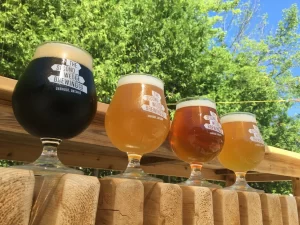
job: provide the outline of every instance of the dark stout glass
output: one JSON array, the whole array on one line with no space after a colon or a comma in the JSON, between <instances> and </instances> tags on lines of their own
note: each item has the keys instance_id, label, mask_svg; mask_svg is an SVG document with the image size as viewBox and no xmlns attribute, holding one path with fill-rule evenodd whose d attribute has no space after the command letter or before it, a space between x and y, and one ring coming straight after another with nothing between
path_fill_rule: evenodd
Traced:
<instances>
[{"instance_id":1,"label":"dark stout glass","mask_svg":"<svg viewBox=\"0 0 300 225\"><path fill-rule=\"evenodd\" d=\"M20 168L46 172L56 172L81 173L81 172L64 166L57 158L56 150L62 139L67 139L72 138L79 134L87 128L91 122L97 110L97 100L95 86L92 71L92 58L89 53L75 46L64 43L56 42L48 42L39 46L36 50L32 60L20 78L14 90L12 98L13 111L17 120L24 129L30 134L41 138L44 147L43 152L40 158L32 164L26 165Z\"/></svg>"},{"instance_id":2,"label":"dark stout glass","mask_svg":"<svg viewBox=\"0 0 300 225\"><path fill-rule=\"evenodd\" d=\"M62 139L66 139L74 137L82 132L91 123L96 111L97 103L96 92L92 72L84 65L80 64L81 69L78 74L73 76L75 70L71 67L64 75L60 77L60 71L54 71L61 64L66 70L68 66L64 64L63 59L54 57L43 57L37 58L30 62L24 73L20 78L16 86L12 96L13 108L15 116L18 121L26 131L32 135L40 137L53 137ZM87 93L83 91L84 85ZM84 83L80 83L83 77ZM56 82L51 82L52 78ZM53 64L55 68L52 70Z\"/></svg>"}]
</instances>

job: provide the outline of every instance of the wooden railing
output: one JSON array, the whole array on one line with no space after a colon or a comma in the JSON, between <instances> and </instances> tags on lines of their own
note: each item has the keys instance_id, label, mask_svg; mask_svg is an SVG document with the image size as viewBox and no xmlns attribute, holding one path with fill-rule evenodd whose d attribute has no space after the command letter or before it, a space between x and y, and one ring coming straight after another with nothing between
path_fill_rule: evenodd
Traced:
<instances>
[{"instance_id":1,"label":"wooden railing","mask_svg":"<svg viewBox=\"0 0 300 225\"><path fill-rule=\"evenodd\" d=\"M193 225L199 224L210 225L299 225L300 197L286 196L217 190L205 188L180 186L175 184L148 182L143 183L139 181L107 178L99 180L95 177L67 174L55 177L35 177L31 171L20 170L8 168L0 168L0 225L14 225L18 224L31 225L123 225ZM123 170L127 164L127 158L126 154L116 149L109 140L104 130L104 119L108 104L98 103L98 109L94 120L87 130L77 137L70 140L64 140L59 147L59 157L65 165L118 170ZM11 97L16 81L11 79L0 77L0 159L14 160L32 162L40 155L42 147L39 139L30 135L19 125L14 116L11 105ZM247 181L274 181L293 180L294 195L300 196L300 155L296 153L266 145L266 155L261 164L247 175ZM143 156L142 163L144 170L149 173L188 177L190 172L189 166L175 157L167 142L153 152ZM231 182L233 178L233 173L222 167L218 160L214 160L204 165L203 174L207 179Z\"/></svg>"},{"instance_id":2,"label":"wooden railing","mask_svg":"<svg viewBox=\"0 0 300 225\"><path fill-rule=\"evenodd\" d=\"M105 133L104 122L105 115L108 105L99 102L96 115L92 123L87 130L78 136L72 139L63 141L59 148L58 154L62 162L67 165L76 166L117 170L123 170L127 164L127 159L126 154L115 148L110 141ZM42 147L39 139L28 134L18 123L15 119L11 106L11 98L16 80L0 77L0 159L14 160L32 162L40 155ZM291 180L300 176L300 154L266 145L266 153L265 158L257 168L246 176L248 181L274 181ZM149 173L187 177L190 173L190 169L188 165L177 158L171 150L167 141L154 152L142 156L142 165L145 171ZM217 159L208 163L204 164L203 175L211 180L219 180L224 181L233 175L230 171L224 169Z\"/></svg>"}]
</instances>

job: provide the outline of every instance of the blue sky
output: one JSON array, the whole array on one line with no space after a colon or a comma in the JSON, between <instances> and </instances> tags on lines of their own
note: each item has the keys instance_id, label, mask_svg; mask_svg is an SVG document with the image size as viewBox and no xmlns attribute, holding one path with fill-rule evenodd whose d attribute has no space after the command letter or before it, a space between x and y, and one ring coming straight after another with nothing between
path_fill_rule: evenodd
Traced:
<instances>
[{"instance_id":1,"label":"blue sky","mask_svg":"<svg viewBox=\"0 0 300 225\"><path fill-rule=\"evenodd\" d=\"M278 23L282 18L282 10L290 7L292 4L297 3L299 9L300 7L300 0L260 0L260 9L258 13L260 15L262 15L266 13L268 14L268 27L270 30L273 26L274 30L276 28ZM289 116L293 116L300 113L300 103L296 103L288 112ZM300 66L299 68L295 68L292 70L293 76L300 76ZM256 22L254 17L252 23Z\"/></svg>"},{"instance_id":2,"label":"blue sky","mask_svg":"<svg viewBox=\"0 0 300 225\"><path fill-rule=\"evenodd\" d=\"M286 8L289 8L292 4L297 3L299 9L300 5L300 1L298 0L261 0L260 3L260 13L268 13L268 16L269 26L276 26L278 22L282 19L282 10ZM296 103L289 111L288 114L291 116L295 115L300 113L300 103ZM300 76L300 68L294 68L292 72L294 76Z\"/></svg>"}]
</instances>

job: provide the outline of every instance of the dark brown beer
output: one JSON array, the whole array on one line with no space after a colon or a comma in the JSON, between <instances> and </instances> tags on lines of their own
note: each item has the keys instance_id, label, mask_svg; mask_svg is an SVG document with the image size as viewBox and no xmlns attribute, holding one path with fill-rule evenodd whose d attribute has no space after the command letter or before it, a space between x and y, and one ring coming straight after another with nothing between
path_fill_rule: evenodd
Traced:
<instances>
[{"instance_id":1,"label":"dark brown beer","mask_svg":"<svg viewBox=\"0 0 300 225\"><path fill-rule=\"evenodd\" d=\"M18 121L25 130L32 135L40 137L47 137L63 139L71 138L82 132L91 122L96 112L97 106L97 100L96 93L92 71L92 58L88 53L81 49L64 43L53 42L46 43L38 47L32 60L27 67L24 73L20 78L14 90L12 98L12 103L15 116Z\"/></svg>"},{"instance_id":2,"label":"dark brown beer","mask_svg":"<svg viewBox=\"0 0 300 225\"><path fill-rule=\"evenodd\" d=\"M207 99L200 99L198 100L187 100L176 105L176 110L169 137L169 140L172 148L176 155L182 160L191 164L199 164L210 161L219 154L222 148L224 141L223 131L216 110L215 103Z\"/></svg>"}]
</instances>

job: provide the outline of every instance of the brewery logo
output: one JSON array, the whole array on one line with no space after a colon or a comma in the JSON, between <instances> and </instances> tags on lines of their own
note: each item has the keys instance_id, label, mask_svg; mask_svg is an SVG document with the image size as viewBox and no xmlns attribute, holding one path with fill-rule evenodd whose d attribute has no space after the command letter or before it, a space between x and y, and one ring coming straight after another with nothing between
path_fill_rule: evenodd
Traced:
<instances>
[{"instance_id":1,"label":"brewery logo","mask_svg":"<svg viewBox=\"0 0 300 225\"><path fill-rule=\"evenodd\" d=\"M160 94L154 91L152 91L152 95L143 95L143 100L148 101L149 101L149 104L143 104L142 107L143 110L149 112L153 113L159 116L165 118L163 119L167 119L167 115L165 111L165 107L161 104L161 98Z\"/></svg>"},{"instance_id":2,"label":"brewery logo","mask_svg":"<svg viewBox=\"0 0 300 225\"><path fill-rule=\"evenodd\" d=\"M62 59L62 64L53 64L50 68L54 71L59 71L59 75L51 75L47 78L50 82L62 85L63 85L77 90L71 90L71 91L67 88L65 88L57 87L56 90L66 91L75 93L80 94L83 92L87 94L87 86L84 85L85 79L81 76L79 76L79 71L81 68L80 64L71 60L67 59Z\"/></svg>"},{"instance_id":3,"label":"brewery logo","mask_svg":"<svg viewBox=\"0 0 300 225\"><path fill-rule=\"evenodd\" d=\"M204 118L205 120L209 120L209 123L205 123L204 126L207 129L212 130L221 134L223 134L223 130L221 125L218 121L218 118L217 114L211 111L210 110L210 115L205 115Z\"/></svg>"},{"instance_id":4,"label":"brewery logo","mask_svg":"<svg viewBox=\"0 0 300 225\"><path fill-rule=\"evenodd\" d=\"M259 143L264 145L264 142L261 135L259 130L257 126L255 125L253 125L253 129L249 129L249 133L253 134L254 135L250 137L251 141Z\"/></svg>"}]
</instances>

